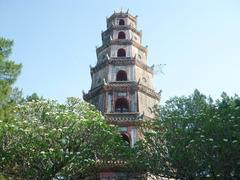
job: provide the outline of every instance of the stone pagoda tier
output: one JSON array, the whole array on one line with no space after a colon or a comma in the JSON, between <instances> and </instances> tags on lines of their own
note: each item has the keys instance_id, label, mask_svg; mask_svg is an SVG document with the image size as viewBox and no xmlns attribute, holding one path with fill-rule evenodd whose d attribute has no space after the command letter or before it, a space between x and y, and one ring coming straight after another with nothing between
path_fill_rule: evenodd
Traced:
<instances>
[{"instance_id":1,"label":"stone pagoda tier","mask_svg":"<svg viewBox=\"0 0 240 180\"><path fill-rule=\"evenodd\" d=\"M101 111L110 124L115 124L119 126L119 130L123 137L129 144L131 147L140 137L137 126L144 120L151 119L155 116L151 111L151 109L154 105L159 104L160 98L160 93L155 92L153 85L153 68L147 65L147 47L145 47L141 44L142 38L142 32L137 29L137 16L133 16L127 12L114 12L114 14L107 18L107 29L102 32L102 45L96 48L97 60L95 67L90 67L92 81L91 88L86 95L84 92L83 99L95 105L97 109Z\"/></svg>"}]
</instances>

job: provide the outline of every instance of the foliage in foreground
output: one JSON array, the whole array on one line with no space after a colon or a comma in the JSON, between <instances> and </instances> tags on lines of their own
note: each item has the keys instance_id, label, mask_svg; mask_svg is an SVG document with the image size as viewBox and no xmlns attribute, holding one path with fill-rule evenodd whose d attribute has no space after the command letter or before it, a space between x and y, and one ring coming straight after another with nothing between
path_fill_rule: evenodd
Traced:
<instances>
[{"instance_id":1,"label":"foliage in foreground","mask_svg":"<svg viewBox=\"0 0 240 180\"><path fill-rule=\"evenodd\" d=\"M21 64L17 64L9 59L12 49L13 41L4 38L0 38L0 178L5 177L16 179L47 179L69 177L82 178L87 176L96 174L95 167L99 167L99 161L124 159L125 155L124 153L126 149L122 143L121 139L117 133L115 128L109 126L100 114L94 107L75 98L69 98L66 104L62 104L52 101L47 101L35 93L23 99L21 91L12 87L17 78L20 73L21 68Z\"/></svg>"},{"instance_id":2,"label":"foliage in foreground","mask_svg":"<svg viewBox=\"0 0 240 180\"><path fill-rule=\"evenodd\" d=\"M19 90L11 88L20 73L21 69L21 64L17 64L9 59L12 49L13 41L3 38L0 37L0 120L7 119L10 113L10 107L16 104L17 103L13 100L17 100L17 97L20 92Z\"/></svg>"},{"instance_id":3,"label":"foliage in foreground","mask_svg":"<svg viewBox=\"0 0 240 180\"><path fill-rule=\"evenodd\" d=\"M192 179L208 177L216 179L240 179L240 99L238 96L230 97L223 93L222 98L214 103L211 98L207 98L197 90L189 97L175 97L166 102L165 106L155 110L156 115L156 119L144 126L149 129L145 133L145 139L139 143L135 150L138 154L135 165L144 170L156 175L184 179Z\"/></svg>"},{"instance_id":4,"label":"foliage in foreground","mask_svg":"<svg viewBox=\"0 0 240 180\"><path fill-rule=\"evenodd\" d=\"M11 119L0 121L0 139L2 145L0 151L0 167L2 174L9 177L29 179L33 178L38 179L48 179L60 177L75 177L82 178L88 175L94 175L96 163L100 160L110 159L111 160L115 159L117 154L121 154L123 147L122 141L114 128L109 126L100 114L94 107L75 98L69 98L65 105L57 103L53 101L35 101L27 102L17 106L12 113L13 115Z\"/></svg>"},{"instance_id":5,"label":"foliage in foreground","mask_svg":"<svg viewBox=\"0 0 240 180\"><path fill-rule=\"evenodd\" d=\"M21 91L11 88L21 71L21 64L17 64L9 59L13 42L0 37L0 155L0 178L9 177L16 179L32 179L73 178L82 178L96 174L99 161L120 159L125 162L125 169L132 172L148 172L157 176L172 177L179 179L196 179L209 177L213 179L240 179L240 100L238 96L230 97L223 93L222 99L214 102L196 90L191 96L175 97L166 102L165 106L155 109L156 119L143 125L144 139L138 142L134 148L130 149L124 146L115 128L108 126L102 116L96 111L94 107L75 98L69 98L66 104L62 104L52 101L46 101L35 93L25 99L22 98Z\"/></svg>"}]
</instances>

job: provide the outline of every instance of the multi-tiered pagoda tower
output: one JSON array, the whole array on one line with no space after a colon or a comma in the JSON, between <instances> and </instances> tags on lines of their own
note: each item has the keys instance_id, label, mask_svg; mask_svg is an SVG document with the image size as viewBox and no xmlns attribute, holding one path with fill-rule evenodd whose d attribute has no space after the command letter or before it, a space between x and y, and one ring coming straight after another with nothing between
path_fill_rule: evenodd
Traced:
<instances>
[{"instance_id":1,"label":"multi-tiered pagoda tower","mask_svg":"<svg viewBox=\"0 0 240 180\"><path fill-rule=\"evenodd\" d=\"M138 139L140 134L138 133L137 126L143 120L151 119L154 116L150 109L155 105L160 103L160 93L155 92L153 86L153 69L147 65L147 47L141 46L142 36L142 32L137 30L137 16L133 16L127 12L125 13L121 12L117 13L115 12L111 17L107 18L107 30L102 32L102 45L96 49L97 59L97 63L95 67L90 67L92 80L91 88L87 94L84 94L84 99L89 102L95 105L103 114L110 123L118 125L120 133L124 136L125 140L128 141L130 146L133 146Z\"/></svg>"},{"instance_id":2,"label":"multi-tiered pagoda tower","mask_svg":"<svg viewBox=\"0 0 240 180\"><path fill-rule=\"evenodd\" d=\"M159 104L160 98L160 93L155 92L153 86L153 69L147 65L147 47L141 46L142 36L142 32L137 30L137 16L133 16L127 12L123 12L115 13L111 17L107 18L107 30L102 32L102 45L96 49L97 59L97 63L95 67L90 67L92 80L91 88L87 94L84 94L84 99L93 104L101 111L109 123L114 124L119 126L119 131L127 143L131 146L142 136L138 129L138 125L144 120L150 119L154 116L151 111L151 109L154 105Z\"/></svg>"}]
</instances>

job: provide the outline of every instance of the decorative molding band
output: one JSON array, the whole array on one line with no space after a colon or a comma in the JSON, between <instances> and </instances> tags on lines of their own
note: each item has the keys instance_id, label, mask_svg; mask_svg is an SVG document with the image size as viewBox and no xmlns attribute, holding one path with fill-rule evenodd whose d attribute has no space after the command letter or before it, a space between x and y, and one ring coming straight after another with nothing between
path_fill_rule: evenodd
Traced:
<instances>
[{"instance_id":1,"label":"decorative molding band","mask_svg":"<svg viewBox=\"0 0 240 180\"><path fill-rule=\"evenodd\" d=\"M84 100L88 101L89 100L96 96L105 92L112 91L138 91L144 93L149 96L155 99L160 100L161 95L161 91L158 93L154 90L148 87L138 83L134 81L117 81L113 82L110 82L106 84L103 84L95 88L90 90L88 93L83 95Z\"/></svg>"},{"instance_id":2,"label":"decorative molding band","mask_svg":"<svg viewBox=\"0 0 240 180\"><path fill-rule=\"evenodd\" d=\"M142 32L137 30L137 29L130 25L111 25L108 29L102 32L102 35L106 35L109 34L114 30L120 31L121 30L130 30L132 31L141 37L142 36Z\"/></svg>"},{"instance_id":3,"label":"decorative molding band","mask_svg":"<svg viewBox=\"0 0 240 180\"><path fill-rule=\"evenodd\" d=\"M113 65L121 66L124 65L136 65L141 68L152 74L153 74L153 69L147 65L138 60L135 59L137 58L125 57L113 57L108 60L103 61L102 63L98 64L94 67L91 67L90 72L91 70L91 74L94 73L95 73L106 66L110 64Z\"/></svg>"},{"instance_id":4,"label":"decorative molding band","mask_svg":"<svg viewBox=\"0 0 240 180\"><path fill-rule=\"evenodd\" d=\"M112 40L105 44L104 44L96 49L97 54L104 50L106 48L107 48L112 45L132 45L139 49L147 54L147 47L145 47L138 43L132 40L127 39L123 39L119 40L120 39L114 39L116 40Z\"/></svg>"}]
</instances>

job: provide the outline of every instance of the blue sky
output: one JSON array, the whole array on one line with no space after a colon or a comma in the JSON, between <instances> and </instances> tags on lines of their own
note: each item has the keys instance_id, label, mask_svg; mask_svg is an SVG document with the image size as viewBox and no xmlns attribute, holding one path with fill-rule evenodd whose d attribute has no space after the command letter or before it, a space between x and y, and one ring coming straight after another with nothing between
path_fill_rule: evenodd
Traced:
<instances>
[{"instance_id":1,"label":"blue sky","mask_svg":"<svg viewBox=\"0 0 240 180\"><path fill-rule=\"evenodd\" d=\"M16 84L19 88L23 89L24 95L28 95L35 92L46 98L56 99L62 102L69 96L82 96L82 90L89 91L91 80L89 70L89 65L95 65L96 61L95 46L101 45L101 31L106 29L106 17L111 15L114 10L129 9L131 14L138 15L138 29L143 31L143 45L148 45L148 64L166 64L163 69L164 74L155 74L155 90L162 89L162 103L173 96L189 95L196 88L205 94L210 95L214 98L218 98L223 90L230 95L239 94L240 86L240 1L236 0L152 0L145 1L139 0L42 0L0 0L0 13L1 17L0 36L15 40L12 59L23 64L22 72Z\"/></svg>"}]
</instances>

